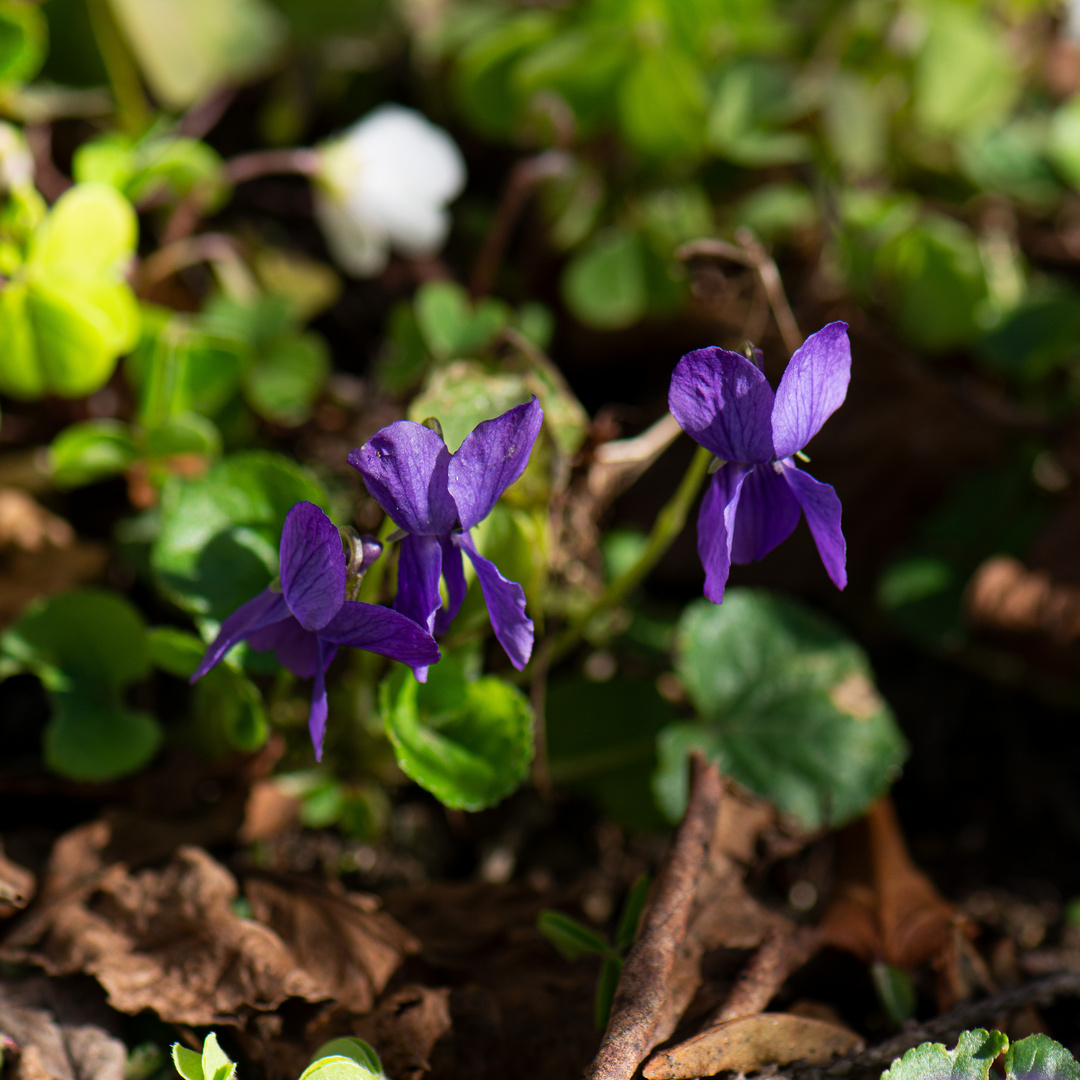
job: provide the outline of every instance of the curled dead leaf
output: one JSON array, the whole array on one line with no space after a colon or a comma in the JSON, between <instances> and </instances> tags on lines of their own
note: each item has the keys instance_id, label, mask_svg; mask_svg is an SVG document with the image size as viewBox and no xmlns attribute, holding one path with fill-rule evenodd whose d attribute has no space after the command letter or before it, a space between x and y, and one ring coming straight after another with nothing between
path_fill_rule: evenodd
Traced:
<instances>
[{"instance_id":1,"label":"curled dead leaf","mask_svg":"<svg viewBox=\"0 0 1080 1080\"><path fill-rule=\"evenodd\" d=\"M310 1000L332 999L354 1012L368 1012L405 956L419 951L420 943L389 915L380 910L376 897L347 893L328 884L296 878L271 879L260 875L246 880L244 890L256 919L272 928L285 943L311 982L311 989L303 995Z\"/></svg>"},{"instance_id":2,"label":"curled dead leaf","mask_svg":"<svg viewBox=\"0 0 1080 1080\"><path fill-rule=\"evenodd\" d=\"M100 991L90 982L53 980L41 976L18 980L0 980L0 1036L6 1036L15 1046L17 1056L11 1080L124 1080L126 1055L126 1045L106 1029L110 1024L110 1017L100 998Z\"/></svg>"},{"instance_id":3,"label":"curled dead leaf","mask_svg":"<svg viewBox=\"0 0 1080 1080\"><path fill-rule=\"evenodd\" d=\"M1066 644L1080 638L1080 587L1055 582L1045 571L1031 571L1016 559L998 555L985 561L977 570L967 588L965 596L965 611L972 626L1011 633L1042 634L1061 644Z\"/></svg>"},{"instance_id":4,"label":"curled dead leaf","mask_svg":"<svg viewBox=\"0 0 1080 1080\"><path fill-rule=\"evenodd\" d=\"M728 1069L741 1074L761 1069L769 1065L786 1065L796 1061L820 1065L837 1056L862 1048L863 1044L859 1036L845 1027L825 1021L787 1014L763 1013L733 1020L711 1028L673 1048L654 1054L642 1071L647 1080L673 1080L709 1076Z\"/></svg>"},{"instance_id":5,"label":"curled dead leaf","mask_svg":"<svg viewBox=\"0 0 1080 1080\"><path fill-rule=\"evenodd\" d=\"M36 881L33 873L6 857L2 843L0 843L0 919L5 918L26 907L35 893Z\"/></svg>"}]
</instances>

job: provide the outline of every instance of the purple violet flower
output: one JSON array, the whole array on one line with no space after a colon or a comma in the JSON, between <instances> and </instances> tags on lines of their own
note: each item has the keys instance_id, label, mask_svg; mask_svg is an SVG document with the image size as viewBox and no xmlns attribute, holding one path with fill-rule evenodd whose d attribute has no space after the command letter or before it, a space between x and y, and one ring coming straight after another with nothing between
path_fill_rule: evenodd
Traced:
<instances>
[{"instance_id":1,"label":"purple violet flower","mask_svg":"<svg viewBox=\"0 0 1080 1080\"><path fill-rule=\"evenodd\" d=\"M349 455L348 462L360 471L370 493L405 534L401 541L396 609L437 635L444 633L458 613L466 593L462 551L469 558L475 569L496 637L518 671L529 661L533 643L533 622L526 616L523 587L505 578L493 563L478 553L468 531L488 516L503 491L523 474L544 416L537 398L513 408L495 418L479 423L452 455L438 432L414 421L397 421L382 429ZM448 602L444 608L439 589L440 576L445 582ZM419 681L426 679L426 667L413 668Z\"/></svg>"},{"instance_id":2,"label":"purple violet flower","mask_svg":"<svg viewBox=\"0 0 1080 1080\"><path fill-rule=\"evenodd\" d=\"M412 665L436 663L441 655L433 638L412 620L388 608L346 598L348 585L354 585L380 553L380 545L367 539L347 564L340 533L324 512L311 502L300 502L291 508L285 520L280 545L281 588L268 588L225 618L219 633L192 676L192 682L206 674L236 644L245 638L256 651L274 650L280 663L300 678L315 678L309 726L317 760L321 760L327 713L325 674L340 645L366 649Z\"/></svg>"},{"instance_id":3,"label":"purple violet flower","mask_svg":"<svg viewBox=\"0 0 1080 1080\"><path fill-rule=\"evenodd\" d=\"M841 529L841 505L833 488L798 468L793 460L845 399L850 376L850 346L845 322L832 322L808 338L791 358L775 394L761 370L745 356L712 346L683 355L672 376L668 406L683 430L722 460L703 498L698 521L698 550L706 573L704 596L720 604L732 561L741 565L761 558L791 534L804 512L826 570L838 589L846 586L846 544Z\"/></svg>"}]
</instances>

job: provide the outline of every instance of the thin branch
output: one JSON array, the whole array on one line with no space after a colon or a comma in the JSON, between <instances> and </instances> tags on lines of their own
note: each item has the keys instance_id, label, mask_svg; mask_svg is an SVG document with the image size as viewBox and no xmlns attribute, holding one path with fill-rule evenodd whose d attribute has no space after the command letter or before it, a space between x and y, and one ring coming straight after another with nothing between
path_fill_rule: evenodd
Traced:
<instances>
[{"instance_id":1,"label":"thin branch","mask_svg":"<svg viewBox=\"0 0 1080 1080\"><path fill-rule=\"evenodd\" d=\"M688 808L668 857L652 889L641 932L627 956L613 1001L611 1017L599 1051L586 1073L587 1080L629 1080L652 1048L671 1034L677 1018L670 1015L669 986L687 931L697 886L706 866L723 788L717 769L696 752L691 759L691 787Z\"/></svg>"},{"instance_id":2,"label":"thin branch","mask_svg":"<svg viewBox=\"0 0 1080 1080\"><path fill-rule=\"evenodd\" d=\"M518 162L512 169L494 218L476 259L470 281L470 294L475 299L488 295L492 290L505 250L528 197L537 183L544 179L564 174L570 169L571 159L564 151L550 150Z\"/></svg>"},{"instance_id":3,"label":"thin branch","mask_svg":"<svg viewBox=\"0 0 1080 1080\"><path fill-rule=\"evenodd\" d=\"M702 1030L723 1024L728 1021L762 1012L792 973L802 967L819 948L821 940L812 928L795 930L789 926L781 926L770 933L743 971L724 1004L716 1012Z\"/></svg>"},{"instance_id":4,"label":"thin branch","mask_svg":"<svg viewBox=\"0 0 1080 1080\"><path fill-rule=\"evenodd\" d=\"M240 244L233 237L220 233L204 233L174 242L160 249L142 262L135 273L133 285L138 293L145 293L150 287L187 267L204 262L211 264L217 274L224 290L235 299L249 300L258 294L257 286L241 256Z\"/></svg>"},{"instance_id":5,"label":"thin branch","mask_svg":"<svg viewBox=\"0 0 1080 1080\"><path fill-rule=\"evenodd\" d=\"M743 227L736 231L737 246L718 239L703 239L685 244L676 251L676 258L687 260L697 257L711 257L725 259L753 269L758 276L764 289L779 330L789 353L793 353L802 344L803 338L788 302L776 264L750 228Z\"/></svg>"},{"instance_id":6,"label":"thin branch","mask_svg":"<svg viewBox=\"0 0 1080 1080\"><path fill-rule=\"evenodd\" d=\"M197 139L202 139L215 127L236 97L237 91L236 86L225 86L215 90L196 104L181 118L176 130L179 135Z\"/></svg>"},{"instance_id":7,"label":"thin branch","mask_svg":"<svg viewBox=\"0 0 1080 1080\"><path fill-rule=\"evenodd\" d=\"M55 202L62 194L72 186L72 182L56 166L51 153L52 139L52 125L48 123L29 123L24 129L24 134L34 162L34 184L49 203Z\"/></svg>"},{"instance_id":8,"label":"thin branch","mask_svg":"<svg viewBox=\"0 0 1080 1080\"><path fill-rule=\"evenodd\" d=\"M778 1076L784 1080L839 1080L877 1074L905 1051L924 1042L951 1039L965 1030L1001 1021L1004 1017L1029 1005L1045 1005L1060 997L1080 997L1080 971L1060 973L977 1001L962 1003L947 1013L922 1024L913 1026L890 1039L855 1055L839 1059L826 1066L809 1066L787 1070Z\"/></svg>"}]
</instances>

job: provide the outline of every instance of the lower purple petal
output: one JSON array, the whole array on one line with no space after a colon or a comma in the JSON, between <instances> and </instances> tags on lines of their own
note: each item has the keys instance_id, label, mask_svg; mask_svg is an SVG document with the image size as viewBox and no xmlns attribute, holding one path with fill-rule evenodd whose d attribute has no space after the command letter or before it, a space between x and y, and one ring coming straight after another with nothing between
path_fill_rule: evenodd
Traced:
<instances>
[{"instance_id":1,"label":"lower purple petal","mask_svg":"<svg viewBox=\"0 0 1080 1080\"><path fill-rule=\"evenodd\" d=\"M232 646L268 625L291 617L287 603L281 593L267 589L241 606L224 620L217 636L208 648L201 662L189 680L193 683L220 661Z\"/></svg>"},{"instance_id":2,"label":"lower purple petal","mask_svg":"<svg viewBox=\"0 0 1080 1080\"><path fill-rule=\"evenodd\" d=\"M398 586L394 609L426 629L430 633L434 625L434 617L442 602L439 590L439 582L442 571L442 550L438 537L430 535L408 535L401 539L399 553Z\"/></svg>"},{"instance_id":3,"label":"lower purple petal","mask_svg":"<svg viewBox=\"0 0 1080 1080\"><path fill-rule=\"evenodd\" d=\"M273 651L281 664L299 678L312 678L317 670L317 633L306 630L294 616L257 631L248 638L249 646L258 651Z\"/></svg>"},{"instance_id":4,"label":"lower purple petal","mask_svg":"<svg viewBox=\"0 0 1080 1080\"><path fill-rule=\"evenodd\" d=\"M333 658L336 648L328 652L321 638L316 637L317 662L315 670L311 709L309 717L309 729L317 762L322 760L323 745L328 713L328 707L325 680L325 672Z\"/></svg>"},{"instance_id":5,"label":"lower purple petal","mask_svg":"<svg viewBox=\"0 0 1080 1080\"><path fill-rule=\"evenodd\" d=\"M469 535L466 531L453 537L454 541L467 555L475 568L496 637L517 669L522 670L530 658L534 637L534 624L525 614L525 596L521 585L504 578L495 565L477 552Z\"/></svg>"},{"instance_id":6,"label":"lower purple petal","mask_svg":"<svg viewBox=\"0 0 1080 1080\"><path fill-rule=\"evenodd\" d=\"M334 644L360 648L381 654L414 667L427 666L440 660L440 651L432 636L414 621L402 614L389 608L357 601L346 601L338 614L320 633L321 638Z\"/></svg>"},{"instance_id":7,"label":"lower purple petal","mask_svg":"<svg viewBox=\"0 0 1080 1080\"><path fill-rule=\"evenodd\" d=\"M714 603L721 604L730 568L734 526L742 488L746 477L753 467L736 463L727 463L715 473L702 501L698 519L698 552L705 571L704 595Z\"/></svg>"},{"instance_id":8,"label":"lower purple petal","mask_svg":"<svg viewBox=\"0 0 1080 1080\"><path fill-rule=\"evenodd\" d=\"M467 590L461 552L449 537L439 539L442 550L442 575L446 586L448 602L439 611L436 617L434 630L435 636L441 636L449 627L458 613L464 600Z\"/></svg>"},{"instance_id":9,"label":"lower purple petal","mask_svg":"<svg viewBox=\"0 0 1080 1080\"><path fill-rule=\"evenodd\" d=\"M762 558L793 532L801 516L800 505L782 476L778 474L771 463L755 466L747 475L742 486L735 523L731 554L731 561L737 564L745 564Z\"/></svg>"},{"instance_id":10,"label":"lower purple petal","mask_svg":"<svg viewBox=\"0 0 1080 1080\"><path fill-rule=\"evenodd\" d=\"M807 473L785 462L783 475L801 506L828 574L835 585L840 589L844 589L847 583L846 564L846 542L841 530L841 503L832 486L817 481Z\"/></svg>"}]
</instances>

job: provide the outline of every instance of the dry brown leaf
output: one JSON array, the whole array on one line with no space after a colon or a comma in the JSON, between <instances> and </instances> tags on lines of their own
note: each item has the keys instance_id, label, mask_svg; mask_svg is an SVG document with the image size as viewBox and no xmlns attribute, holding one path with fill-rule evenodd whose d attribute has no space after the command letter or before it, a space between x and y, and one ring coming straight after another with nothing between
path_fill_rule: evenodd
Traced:
<instances>
[{"instance_id":1,"label":"dry brown leaf","mask_svg":"<svg viewBox=\"0 0 1080 1080\"><path fill-rule=\"evenodd\" d=\"M0 1034L9 1037L17 1046L17 1057L11 1080L124 1080L126 1060L126 1045L106 1030L111 1018L100 1000L100 991L91 983L73 982L34 977L22 980L0 980Z\"/></svg>"},{"instance_id":2,"label":"dry brown leaf","mask_svg":"<svg viewBox=\"0 0 1080 1080\"><path fill-rule=\"evenodd\" d=\"M34 873L9 859L5 854L2 842L0 842L0 919L6 918L25 907L34 895L36 884Z\"/></svg>"},{"instance_id":3,"label":"dry brown leaf","mask_svg":"<svg viewBox=\"0 0 1080 1080\"><path fill-rule=\"evenodd\" d=\"M452 1028L449 1004L450 990L445 988L434 989L420 986L408 986L388 997L370 1016L362 1018L352 1032L377 1047L387 1075L400 1080L418 1080L430 1067L430 1057L437 1041Z\"/></svg>"},{"instance_id":4,"label":"dry brown leaf","mask_svg":"<svg viewBox=\"0 0 1080 1080\"><path fill-rule=\"evenodd\" d=\"M201 849L183 846L165 868L131 874L123 864L110 865L57 892L59 878L53 878L42 914L35 913L6 940L3 956L38 964L51 974L87 973L96 977L108 993L110 1005L123 1012L134 1013L151 1007L166 1021L196 1025L239 1022L246 1009L271 1010L291 995L318 1001L320 992L274 932L257 922L238 917L230 907L238 892L233 876Z\"/></svg>"},{"instance_id":5,"label":"dry brown leaf","mask_svg":"<svg viewBox=\"0 0 1080 1080\"><path fill-rule=\"evenodd\" d=\"M1061 644L1066 644L1080 638L1080 587L1054 581L1046 571L1031 571L1015 558L996 556L985 561L977 570L966 590L965 607L968 619L973 626L1012 633L1042 634Z\"/></svg>"},{"instance_id":6,"label":"dry brown leaf","mask_svg":"<svg viewBox=\"0 0 1080 1080\"><path fill-rule=\"evenodd\" d=\"M823 1064L835 1057L863 1047L859 1036L845 1027L820 1020L786 1014L762 1013L733 1020L712 1028L671 1049L654 1054L642 1071L647 1080L683 1080L687 1078L710 1076L725 1070L746 1073L771 1065L786 1065L798 1060L811 1064Z\"/></svg>"},{"instance_id":7,"label":"dry brown leaf","mask_svg":"<svg viewBox=\"0 0 1080 1080\"><path fill-rule=\"evenodd\" d=\"M25 551L36 552L47 546L58 548L69 548L75 540L74 531L68 522L47 510L26 493L16 488L0 487L0 547L14 546Z\"/></svg>"},{"instance_id":8,"label":"dry brown leaf","mask_svg":"<svg viewBox=\"0 0 1080 1080\"><path fill-rule=\"evenodd\" d=\"M301 802L299 797L285 791L280 783L272 778L257 780L252 786L248 795L243 821L238 838L243 843L273 839L299 821Z\"/></svg>"},{"instance_id":9,"label":"dry brown leaf","mask_svg":"<svg viewBox=\"0 0 1080 1080\"><path fill-rule=\"evenodd\" d=\"M290 949L298 966L305 971L314 989L305 995L309 1000L332 999L356 1013L368 1012L405 956L419 951L419 942L386 913L379 910L379 901L375 897L335 890L331 885L302 879L255 876L245 882L244 891L256 918L274 930Z\"/></svg>"}]
</instances>

